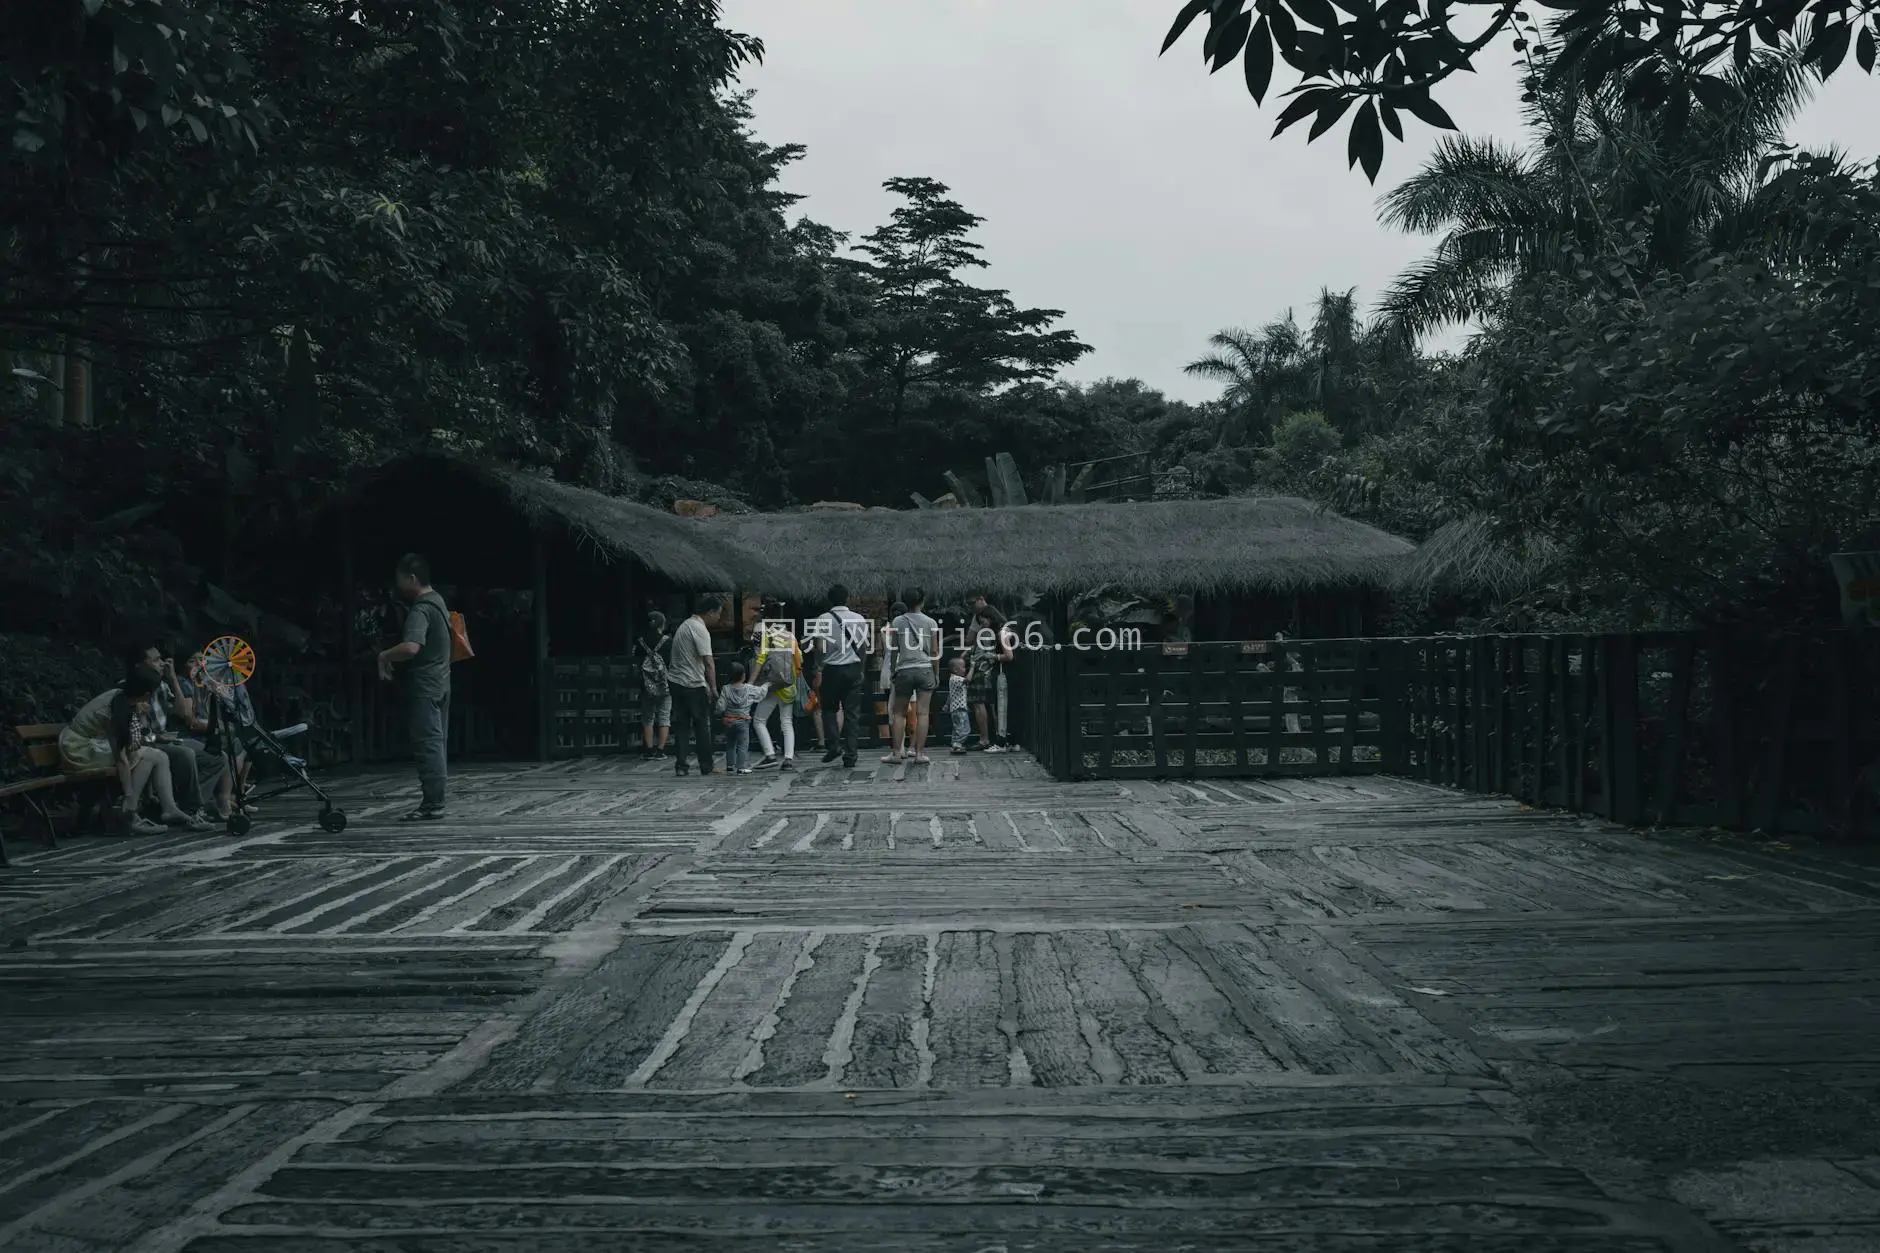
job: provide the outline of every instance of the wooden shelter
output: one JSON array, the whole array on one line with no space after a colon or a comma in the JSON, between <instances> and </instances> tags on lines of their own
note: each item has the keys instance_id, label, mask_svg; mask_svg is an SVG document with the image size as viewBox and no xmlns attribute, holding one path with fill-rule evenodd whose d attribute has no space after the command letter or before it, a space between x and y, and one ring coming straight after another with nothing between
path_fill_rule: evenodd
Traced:
<instances>
[{"instance_id":1,"label":"wooden shelter","mask_svg":"<svg viewBox=\"0 0 1880 1253\"><path fill-rule=\"evenodd\" d=\"M452 749L461 756L550 757L621 749L638 740L639 713L634 638L650 607L681 615L700 592L762 587L781 577L746 548L690 519L516 469L455 456L419 456L395 462L353 484L329 519L341 553L340 585L354 591L384 587L400 554L418 550L432 561L436 583L466 619L477 658L457 666L453 676ZM402 721L372 674L369 615L349 615L336 693L344 708L359 712L340 758L360 763L402 753ZM310 692L325 685L308 673L300 685Z\"/></svg>"}]
</instances>

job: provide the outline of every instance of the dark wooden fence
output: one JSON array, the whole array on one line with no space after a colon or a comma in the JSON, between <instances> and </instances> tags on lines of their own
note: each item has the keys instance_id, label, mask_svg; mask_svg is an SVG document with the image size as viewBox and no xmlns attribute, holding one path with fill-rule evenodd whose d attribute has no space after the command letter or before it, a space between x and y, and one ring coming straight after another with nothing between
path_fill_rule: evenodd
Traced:
<instances>
[{"instance_id":1,"label":"dark wooden fence","mask_svg":"<svg viewBox=\"0 0 1880 1253\"><path fill-rule=\"evenodd\" d=\"M1013 712L1021 742L1059 779L1355 774L1380 771L1634 824L1690 824L1791 833L1873 832L1860 772L1880 758L1880 635L1837 632L1772 639L1681 633L1204 643L1026 653L1015 665Z\"/></svg>"},{"instance_id":2,"label":"dark wooden fence","mask_svg":"<svg viewBox=\"0 0 1880 1253\"><path fill-rule=\"evenodd\" d=\"M1371 773L1389 768L1394 652L1387 641L1245 641L1063 649L1023 653L1015 662L1013 710L1019 739L1057 778L1210 777Z\"/></svg>"},{"instance_id":3,"label":"dark wooden fence","mask_svg":"<svg viewBox=\"0 0 1880 1253\"><path fill-rule=\"evenodd\" d=\"M1839 631L1757 639L1690 633L1445 638L1403 641L1408 751L1398 773L1470 790L1506 794L1534 804L1593 814L1631 825L1676 824L1807 834L1871 831L1856 789L1862 770L1880 757L1880 636Z\"/></svg>"}]
</instances>

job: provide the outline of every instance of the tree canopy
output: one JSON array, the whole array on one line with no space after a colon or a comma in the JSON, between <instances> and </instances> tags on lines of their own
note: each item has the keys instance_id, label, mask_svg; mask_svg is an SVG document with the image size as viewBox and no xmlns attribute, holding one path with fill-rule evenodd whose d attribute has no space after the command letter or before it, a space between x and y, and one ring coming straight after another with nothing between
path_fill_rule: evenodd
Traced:
<instances>
[{"instance_id":1,"label":"tree canopy","mask_svg":"<svg viewBox=\"0 0 1880 1253\"><path fill-rule=\"evenodd\" d=\"M1869 0L1547 0L1531 5L1523 0L1182 0L1161 49L1165 54L1205 15L1201 52L1212 74L1240 59L1249 95L1262 104L1272 88L1276 61L1283 61L1299 76L1276 120L1275 137L1311 116L1308 143L1328 132L1348 113L1347 158L1374 182L1382 163L1386 135L1402 140L1405 115L1432 127L1453 131L1457 126L1435 97L1435 89L1457 72L1471 72L1479 56L1505 38L1518 55L1545 59L1544 88L1575 82L1590 92L1615 83L1627 103L1648 110L1689 97L1719 111L1740 93L1726 67L1743 74L1760 48L1797 50L1801 63L1824 80L1849 62L1866 74L1875 71L1880 6ZM1535 9L1554 15L1545 24L1531 16Z\"/></svg>"}]
</instances>

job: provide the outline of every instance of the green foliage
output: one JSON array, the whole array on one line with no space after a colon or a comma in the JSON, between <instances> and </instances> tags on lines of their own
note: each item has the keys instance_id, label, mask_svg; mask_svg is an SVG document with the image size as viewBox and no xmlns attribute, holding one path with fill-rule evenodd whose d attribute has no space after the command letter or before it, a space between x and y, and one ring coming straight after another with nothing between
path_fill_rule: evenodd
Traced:
<instances>
[{"instance_id":1,"label":"green foliage","mask_svg":"<svg viewBox=\"0 0 1880 1253\"><path fill-rule=\"evenodd\" d=\"M1644 111L1628 100L1619 82L1592 89L1575 79L1548 84L1545 58L1536 59L1524 108L1532 141L1521 151L1492 140L1445 136L1422 168L1382 198L1381 219L1398 229L1441 236L1432 255L1402 275L1382 301L1382 314L1415 335L1484 315L1516 279L1561 268L1569 248L1578 249L1580 286L1609 284L1622 288L1659 269L1682 269L1705 251L1727 250L1751 242L1773 249L1785 227L1789 184L1764 178L1782 149L1782 129L1807 97L1802 65L1790 55L1765 53L1725 77L1732 93L1717 100L1688 83L1656 109ZM1642 231L1647 245L1632 265L1618 265L1619 251L1633 233Z\"/></svg>"},{"instance_id":2,"label":"green foliage","mask_svg":"<svg viewBox=\"0 0 1880 1253\"><path fill-rule=\"evenodd\" d=\"M15 726L66 722L78 708L110 687L120 670L110 654L102 649L66 638L0 632L0 673L6 676L0 687L0 779L19 778L29 773L29 763L12 730Z\"/></svg>"},{"instance_id":3,"label":"green foliage","mask_svg":"<svg viewBox=\"0 0 1880 1253\"><path fill-rule=\"evenodd\" d=\"M906 201L893 210L890 222L865 236L858 249L870 260L862 267L874 298L860 341L865 387L885 394L888 421L896 426L904 415L910 392L925 388L976 393L1047 378L1091 351L1068 331L1047 329L1064 315L1061 310L1018 308L1004 291L974 287L960 278L960 271L987 265L968 233L983 221L949 198L947 186L928 178L893 178L883 185Z\"/></svg>"},{"instance_id":4,"label":"green foliage","mask_svg":"<svg viewBox=\"0 0 1880 1253\"><path fill-rule=\"evenodd\" d=\"M1320 411L1289 413L1274 430L1271 453L1275 460L1286 465L1305 467L1314 466L1335 453L1341 446L1340 437Z\"/></svg>"},{"instance_id":5,"label":"green foliage","mask_svg":"<svg viewBox=\"0 0 1880 1253\"><path fill-rule=\"evenodd\" d=\"M1390 0L1386 3L1315 0L1183 0L1163 44L1165 54L1203 14L1209 18L1200 51L1212 74L1241 58L1248 92L1262 103L1271 87L1276 55L1299 74L1274 131L1275 136L1312 116L1308 140L1318 139L1349 113L1347 159L1374 183L1383 158L1384 132L1401 141L1404 113L1434 128L1456 129L1431 90L1455 72L1473 72L1475 57L1505 38L1517 52L1549 56L1548 84L1577 82L1594 91L1614 83L1629 105L1649 112L1691 96L1721 106L1737 93L1729 76L1707 73L1724 64L1741 73L1751 63L1757 43L1772 49L1793 38L1804 62L1823 80L1841 68L1850 50L1860 71L1874 72L1880 8L1837 0L1807 6L1798 0L1550 0L1542 6L1560 15L1547 30L1534 21L1521 0Z\"/></svg>"}]
</instances>

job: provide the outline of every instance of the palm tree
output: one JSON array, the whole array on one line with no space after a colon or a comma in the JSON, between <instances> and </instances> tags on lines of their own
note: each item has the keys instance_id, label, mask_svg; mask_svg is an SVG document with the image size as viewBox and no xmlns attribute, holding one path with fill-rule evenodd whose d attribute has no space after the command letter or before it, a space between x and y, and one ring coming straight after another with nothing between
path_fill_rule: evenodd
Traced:
<instances>
[{"instance_id":1,"label":"palm tree","mask_svg":"<svg viewBox=\"0 0 1880 1253\"><path fill-rule=\"evenodd\" d=\"M1241 445L1252 436L1265 437L1299 394L1304 377L1304 339L1290 309L1283 318L1268 323L1257 332L1233 327L1209 336L1213 351L1184 367L1187 374L1223 382L1224 416L1216 443L1217 448Z\"/></svg>"},{"instance_id":2,"label":"palm tree","mask_svg":"<svg viewBox=\"0 0 1880 1253\"><path fill-rule=\"evenodd\" d=\"M1381 199L1381 220L1409 232L1441 235L1433 255L1400 275L1381 303L1381 315L1414 336L1476 317L1492 309L1514 279L1557 266L1570 244L1593 252L1613 249L1621 226L1643 226L1651 267L1679 269L1706 250L1742 246L1780 216L1765 194L1763 159L1780 149L1784 127L1810 95L1806 71L1792 52L1764 52L1725 78L1733 90L1699 89L1687 78L1672 86L1669 100L1647 111L1626 104L1623 82L1611 81L1589 90L1572 78L1544 87L1540 68L1530 77L1525 119L1540 141L1522 150L1488 139L1445 135L1423 168Z\"/></svg>"}]
</instances>

